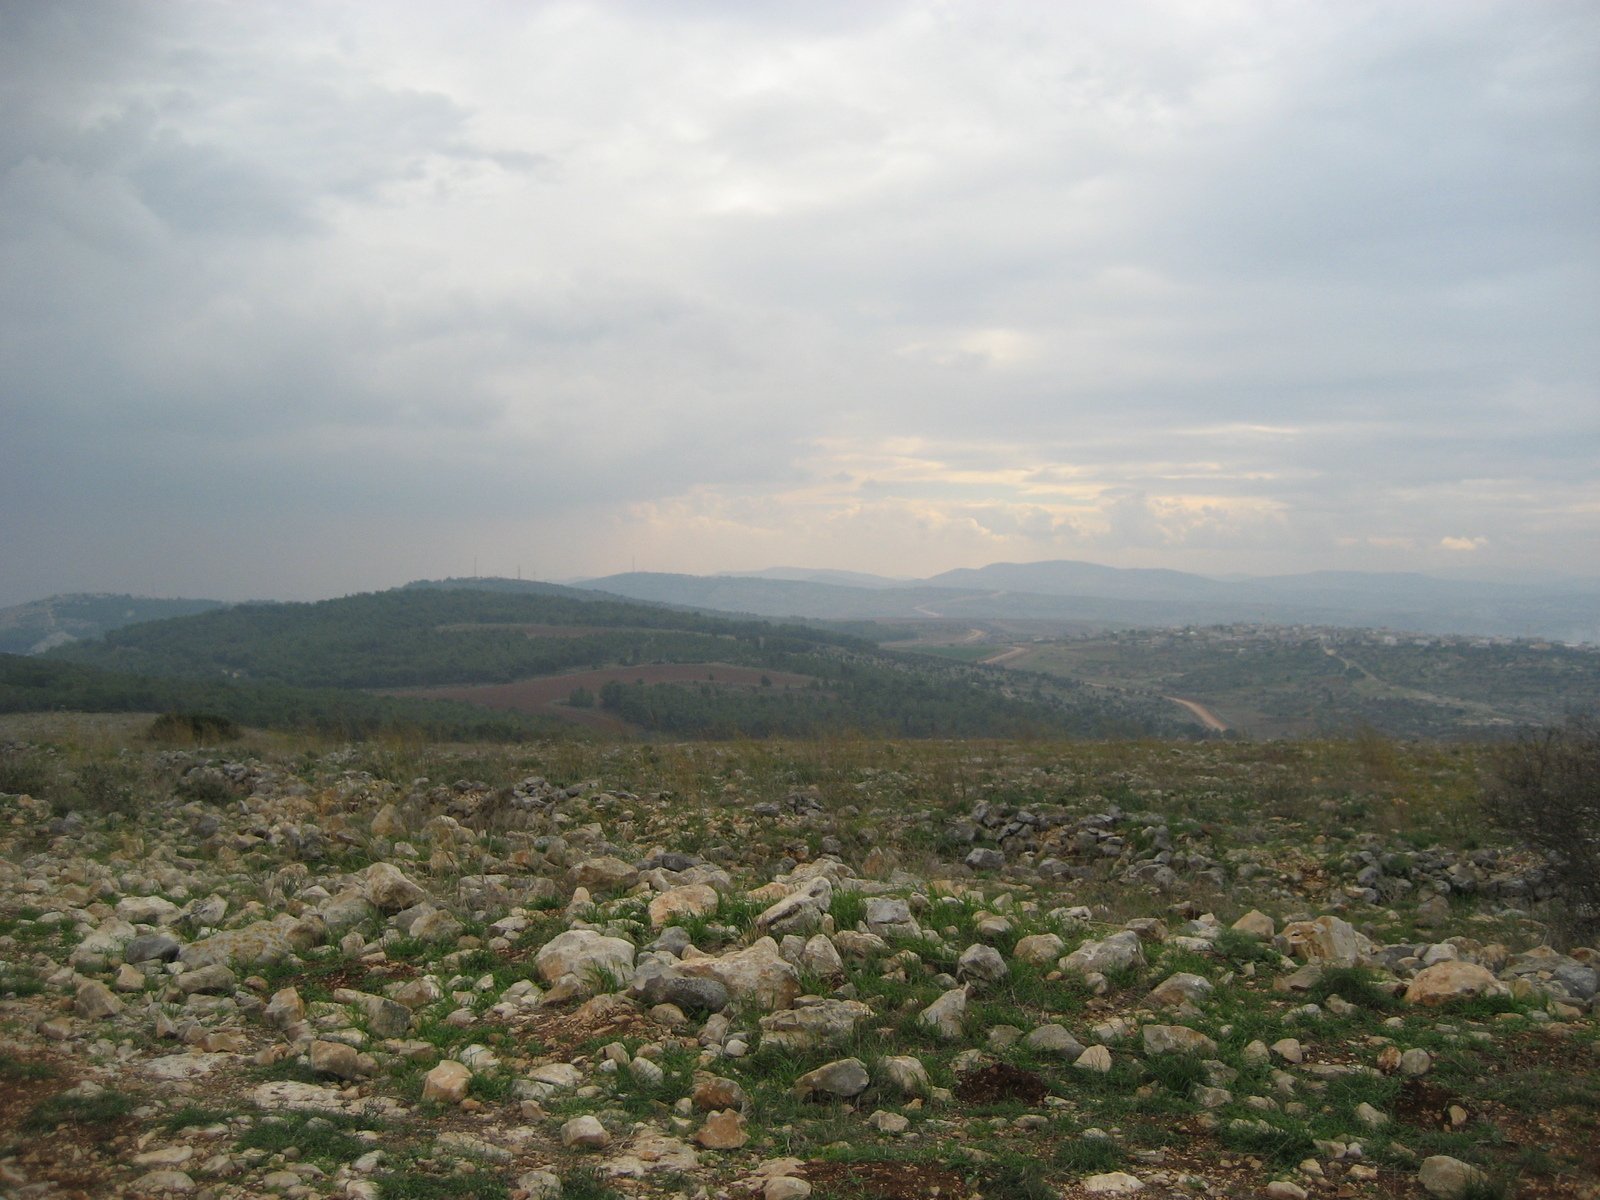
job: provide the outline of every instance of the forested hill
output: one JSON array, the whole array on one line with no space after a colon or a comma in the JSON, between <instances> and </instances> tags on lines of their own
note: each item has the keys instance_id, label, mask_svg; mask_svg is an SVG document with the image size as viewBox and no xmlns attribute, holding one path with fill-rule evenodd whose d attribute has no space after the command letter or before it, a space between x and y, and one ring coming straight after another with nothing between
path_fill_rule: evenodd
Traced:
<instances>
[{"instance_id":1,"label":"forested hill","mask_svg":"<svg viewBox=\"0 0 1600 1200\"><path fill-rule=\"evenodd\" d=\"M572 672L610 671L616 679L605 706L618 725L686 736L747 736L866 732L900 736L1139 735L1183 732L1160 697L1113 693L1084 684L882 651L870 642L837 632L602 598L575 590L535 585L500 590L417 586L314 603L256 604L117 630L98 642L62 647L48 661L70 662L135 676L319 689L422 688L444 685L507 684ZM714 682L721 664L802 677L804 684L743 689ZM643 684L646 665L691 664L707 669L693 686Z\"/></svg>"},{"instance_id":2,"label":"forested hill","mask_svg":"<svg viewBox=\"0 0 1600 1200\"><path fill-rule=\"evenodd\" d=\"M51 657L137 674L235 678L313 687L396 687L422 684L505 681L584 666L657 661L759 661L831 647L871 652L870 644L848 636L755 620L724 619L634 602L594 599L592 594L557 588L536 593L414 587L311 603L247 604L190 617L154 622L110 632L100 641L61 647Z\"/></svg>"}]
</instances>

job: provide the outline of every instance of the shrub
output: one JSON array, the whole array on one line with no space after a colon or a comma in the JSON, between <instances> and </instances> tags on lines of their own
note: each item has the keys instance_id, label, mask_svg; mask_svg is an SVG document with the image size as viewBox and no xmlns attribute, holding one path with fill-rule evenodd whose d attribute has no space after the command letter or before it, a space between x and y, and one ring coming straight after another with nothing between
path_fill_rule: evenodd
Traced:
<instances>
[{"instance_id":1,"label":"shrub","mask_svg":"<svg viewBox=\"0 0 1600 1200\"><path fill-rule=\"evenodd\" d=\"M1570 717L1563 725L1527 732L1494 754L1483 793L1484 807L1490 818L1545 856L1566 927L1563 933L1578 941L1600 932L1600 721L1591 715Z\"/></svg>"},{"instance_id":2,"label":"shrub","mask_svg":"<svg viewBox=\"0 0 1600 1200\"><path fill-rule=\"evenodd\" d=\"M230 718L221 715L199 712L168 712L156 717L145 734L151 741L196 744L213 744L235 741L241 736L240 726Z\"/></svg>"}]
</instances>

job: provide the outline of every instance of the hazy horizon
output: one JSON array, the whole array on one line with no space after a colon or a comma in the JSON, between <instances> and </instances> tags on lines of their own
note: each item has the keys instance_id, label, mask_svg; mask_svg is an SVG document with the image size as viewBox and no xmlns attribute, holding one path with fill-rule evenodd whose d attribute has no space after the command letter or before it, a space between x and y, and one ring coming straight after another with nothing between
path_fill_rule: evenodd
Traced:
<instances>
[{"instance_id":1,"label":"hazy horizon","mask_svg":"<svg viewBox=\"0 0 1600 1200\"><path fill-rule=\"evenodd\" d=\"M1349 569L1513 577L1594 574L1600 542L1600 7L1573 2L1243 4L685 3L218 5L180 0L90 0L0 7L0 606L76 591L305 600L465 574L572 580L632 570L706 574L794 564L919 579L962 566L1066 559L1221 576Z\"/></svg>"}]
</instances>

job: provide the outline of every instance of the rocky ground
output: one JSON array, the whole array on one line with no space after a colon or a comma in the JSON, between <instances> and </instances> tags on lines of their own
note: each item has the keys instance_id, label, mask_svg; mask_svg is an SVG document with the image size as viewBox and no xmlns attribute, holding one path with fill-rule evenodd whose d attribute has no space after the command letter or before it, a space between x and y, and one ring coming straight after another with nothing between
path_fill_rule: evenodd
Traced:
<instances>
[{"instance_id":1,"label":"rocky ground","mask_svg":"<svg viewBox=\"0 0 1600 1200\"><path fill-rule=\"evenodd\" d=\"M1437 755L1225 747L585 747L470 752L266 746L215 751L39 742L5 748L0 817L0 1195L428 1198L435 1197L1060 1197L1080 1194L1485 1197L1600 1196L1599 953L1544 945L1545 872L1517 849L1462 835L1471 762Z\"/></svg>"}]
</instances>

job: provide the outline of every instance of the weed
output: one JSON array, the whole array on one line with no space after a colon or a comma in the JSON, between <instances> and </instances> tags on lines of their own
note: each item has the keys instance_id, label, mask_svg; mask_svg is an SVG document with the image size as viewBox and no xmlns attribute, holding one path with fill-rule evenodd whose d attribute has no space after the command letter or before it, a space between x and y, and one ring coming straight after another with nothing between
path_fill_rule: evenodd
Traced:
<instances>
[{"instance_id":1,"label":"weed","mask_svg":"<svg viewBox=\"0 0 1600 1200\"><path fill-rule=\"evenodd\" d=\"M14 1081L37 1080L53 1077L57 1072L48 1064L21 1059L8 1052L0 1052L0 1080Z\"/></svg>"},{"instance_id":2,"label":"weed","mask_svg":"<svg viewBox=\"0 0 1600 1200\"><path fill-rule=\"evenodd\" d=\"M240 1149L260 1148L276 1154L295 1146L303 1158L324 1165L336 1165L361 1155L369 1146L348 1131L364 1126L361 1119L338 1113L292 1113L263 1119L246 1131L238 1143Z\"/></svg>"},{"instance_id":3,"label":"weed","mask_svg":"<svg viewBox=\"0 0 1600 1200\"><path fill-rule=\"evenodd\" d=\"M125 1117L133 1109L133 1101L126 1095L111 1090L89 1096L63 1094L52 1097L35 1106L23 1121L22 1129L36 1132L52 1130L64 1124L87 1125L110 1123Z\"/></svg>"},{"instance_id":4,"label":"weed","mask_svg":"<svg viewBox=\"0 0 1600 1200\"><path fill-rule=\"evenodd\" d=\"M568 1169L560 1175L563 1200L621 1200L620 1194L608 1185L593 1166Z\"/></svg>"},{"instance_id":5,"label":"weed","mask_svg":"<svg viewBox=\"0 0 1600 1200\"><path fill-rule=\"evenodd\" d=\"M391 1172L378 1181L379 1200L508 1200L510 1192L504 1180L491 1173L473 1170L446 1175L433 1175L414 1169ZM574 1194L564 1191L563 1196L569 1197Z\"/></svg>"},{"instance_id":6,"label":"weed","mask_svg":"<svg viewBox=\"0 0 1600 1200\"><path fill-rule=\"evenodd\" d=\"M208 1126L226 1121L235 1114L228 1110L216 1109L193 1105L186 1105L170 1113L161 1123L167 1130L175 1132L187 1128L199 1126Z\"/></svg>"}]
</instances>

